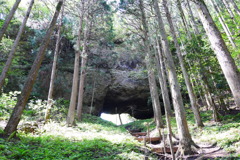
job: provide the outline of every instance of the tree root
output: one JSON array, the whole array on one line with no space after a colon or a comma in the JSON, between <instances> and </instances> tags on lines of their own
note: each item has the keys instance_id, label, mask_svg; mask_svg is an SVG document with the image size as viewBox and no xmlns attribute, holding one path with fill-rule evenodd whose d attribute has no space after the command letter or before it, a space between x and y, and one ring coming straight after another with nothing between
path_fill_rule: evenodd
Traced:
<instances>
[{"instance_id":1,"label":"tree root","mask_svg":"<svg viewBox=\"0 0 240 160\"><path fill-rule=\"evenodd\" d=\"M188 148L184 148L184 146L179 143L179 147L175 155L175 156L179 158L176 159L180 158L183 158L183 156L188 155L198 154L198 149L200 148L196 143L191 140L190 144L191 145L186 147Z\"/></svg>"}]
</instances>

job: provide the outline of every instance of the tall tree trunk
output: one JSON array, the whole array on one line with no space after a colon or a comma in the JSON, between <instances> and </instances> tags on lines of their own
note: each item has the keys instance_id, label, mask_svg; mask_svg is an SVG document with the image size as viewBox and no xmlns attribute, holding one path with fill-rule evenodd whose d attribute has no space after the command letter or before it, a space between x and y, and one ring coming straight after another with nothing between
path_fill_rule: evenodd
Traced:
<instances>
[{"instance_id":1,"label":"tall tree trunk","mask_svg":"<svg viewBox=\"0 0 240 160\"><path fill-rule=\"evenodd\" d=\"M227 1L226 0L222 0L224 5L228 12L231 18L234 19L234 14L231 9Z\"/></svg>"},{"instance_id":2,"label":"tall tree trunk","mask_svg":"<svg viewBox=\"0 0 240 160\"><path fill-rule=\"evenodd\" d=\"M160 82L162 96L163 98L165 113L167 128L169 137L169 143L172 156L172 159L175 160L175 154L173 150L172 139L172 138L173 135L170 121L171 123L170 117L172 117L172 113L170 105L170 103L167 86L166 80L166 76L164 70L163 57L162 53L160 49L160 43L159 45L158 40L156 40L157 44L156 43L157 49L155 52L156 61L156 65L158 72L159 84Z\"/></svg>"},{"instance_id":3,"label":"tall tree trunk","mask_svg":"<svg viewBox=\"0 0 240 160\"><path fill-rule=\"evenodd\" d=\"M50 118L50 114L53 103L53 95L54 85L56 74L56 70L59 51L60 44L61 38L61 33L62 23L64 11L64 4L63 4L61 16L59 25L58 26L58 30L56 44L55 49L53 62L52 67L52 69L50 83L48 95L47 108L45 114L45 124Z\"/></svg>"},{"instance_id":4,"label":"tall tree trunk","mask_svg":"<svg viewBox=\"0 0 240 160\"><path fill-rule=\"evenodd\" d=\"M214 90L215 90L217 94L215 100L216 98L216 102L217 100L219 104L219 110L220 108L225 112L227 112L227 109L225 104L221 97L222 97L221 94L222 96L221 90L217 88L217 84L212 74L211 74L210 78L211 76L211 81L213 82ZM211 73L212 72L211 68L209 65L208 69Z\"/></svg>"},{"instance_id":5,"label":"tall tree trunk","mask_svg":"<svg viewBox=\"0 0 240 160\"><path fill-rule=\"evenodd\" d=\"M187 4L187 5L189 12L190 17L193 24L194 30L196 35L199 35L200 33L196 22L194 18L192 10L190 4L189 0L186 0Z\"/></svg>"},{"instance_id":6,"label":"tall tree trunk","mask_svg":"<svg viewBox=\"0 0 240 160\"><path fill-rule=\"evenodd\" d=\"M230 2L230 3L234 9L236 13L240 16L240 10L234 1L235 0L229 0Z\"/></svg>"},{"instance_id":7,"label":"tall tree trunk","mask_svg":"<svg viewBox=\"0 0 240 160\"><path fill-rule=\"evenodd\" d=\"M84 34L84 38L83 51L81 57L82 58L81 65L81 71L79 85L78 97L77 112L77 117L79 121L81 120L82 116L83 101L84 91L84 84L86 75L87 63L88 52L87 50L88 44L87 44L90 37L89 38L90 26L91 21L89 15L87 15L86 18L86 26Z\"/></svg>"},{"instance_id":8,"label":"tall tree trunk","mask_svg":"<svg viewBox=\"0 0 240 160\"><path fill-rule=\"evenodd\" d=\"M151 66L150 62L146 62L147 66L148 74L148 78L150 90L152 101L153 108L155 117L156 123L157 128L163 128L163 123L161 109L157 88L154 72L152 67ZM149 54L147 54L145 59L146 61L150 61L152 60L148 59L149 58ZM150 52L149 49L148 52Z\"/></svg>"},{"instance_id":9,"label":"tall tree trunk","mask_svg":"<svg viewBox=\"0 0 240 160\"><path fill-rule=\"evenodd\" d=\"M167 6L167 2L166 0L162 0L162 2L166 16L167 17L170 28L170 32L171 32L173 37L174 43L176 50L180 65L183 75L188 92L189 97L190 99L192 110L194 114L196 124L198 127L202 127L204 126L202 122L200 114L199 109L196 103L196 97L193 91L192 85L191 85L189 77L185 66L184 63L181 51L180 52L180 47L177 40L177 36L175 31L173 23L169 10Z\"/></svg>"},{"instance_id":10,"label":"tall tree trunk","mask_svg":"<svg viewBox=\"0 0 240 160\"><path fill-rule=\"evenodd\" d=\"M57 4L55 13L49 27L43 40L38 53L30 71L27 79L21 92L21 94L18 98L16 106L15 106L10 118L4 130L5 134L9 135L16 131L18 125L25 106L26 106L27 102L31 92L38 73L40 67L45 54L45 51L49 43L50 39L50 38L55 27L56 22L63 3L63 0L59 0L58 4Z\"/></svg>"},{"instance_id":11,"label":"tall tree trunk","mask_svg":"<svg viewBox=\"0 0 240 160\"><path fill-rule=\"evenodd\" d=\"M74 125L75 116L75 112L77 96L78 86L79 68L79 62L81 51L80 52L81 42L81 38L83 22L84 12L84 1L82 1L82 9L81 14L79 18L79 28L78 32L77 47L75 54L74 70L72 86L72 89L70 103L68 111L67 120L67 125L70 126Z\"/></svg>"},{"instance_id":12,"label":"tall tree trunk","mask_svg":"<svg viewBox=\"0 0 240 160\"><path fill-rule=\"evenodd\" d=\"M169 98L169 94L168 94L169 92L167 86L167 79L165 74L164 67L163 56L160 48L160 44L157 39L156 42L158 43L156 44L157 48L155 56L157 61L156 62L156 66L157 68L159 81L161 89L162 96L164 104L164 109L168 111L169 116L173 116L173 114L171 110L170 100ZM157 54L158 52L158 56Z\"/></svg>"},{"instance_id":13,"label":"tall tree trunk","mask_svg":"<svg viewBox=\"0 0 240 160\"><path fill-rule=\"evenodd\" d=\"M218 7L213 0L210 0L210 1L214 8L216 13L217 13L219 20L228 38L230 42L234 49L235 47L236 49L236 45L233 39L232 33L231 32L229 28L225 22L224 18L220 13L220 11Z\"/></svg>"},{"instance_id":14,"label":"tall tree trunk","mask_svg":"<svg viewBox=\"0 0 240 160\"><path fill-rule=\"evenodd\" d=\"M212 110L213 112L213 118L215 122L219 122L220 120L219 113L218 115L218 110L216 106L213 98L212 97L211 92L211 88L209 84L206 76L203 70L201 70L199 74L200 79L202 80L203 84L202 84L204 88L206 99L208 104ZM202 68L203 67L200 63L200 67Z\"/></svg>"},{"instance_id":15,"label":"tall tree trunk","mask_svg":"<svg viewBox=\"0 0 240 160\"><path fill-rule=\"evenodd\" d=\"M188 33L191 33L189 31L189 27L187 26L189 26L187 22L186 17L184 13L183 8L182 8L180 0L177 0L177 6L180 13L180 16L182 20L183 26L185 29L189 38L192 36Z\"/></svg>"},{"instance_id":16,"label":"tall tree trunk","mask_svg":"<svg viewBox=\"0 0 240 160\"><path fill-rule=\"evenodd\" d=\"M154 0L154 9L157 16L157 19L159 27L159 31L161 35L163 46L164 53L167 59L166 64L166 65L168 72L169 79L171 90L172 98L175 111L176 119L180 142L180 147L179 147L182 154L183 154L183 152L187 154L192 154L193 152L191 145L195 143L193 142L189 131L187 122L186 117L186 115L183 103L182 96L180 91L180 87L178 82L175 67L172 56L170 50L169 44L167 38L166 32L164 26L164 25L160 12L157 0Z\"/></svg>"},{"instance_id":17,"label":"tall tree trunk","mask_svg":"<svg viewBox=\"0 0 240 160\"><path fill-rule=\"evenodd\" d=\"M34 3L34 0L31 0L29 7L22 23L19 30L16 38L10 52L8 56L7 63L6 61L5 67L4 67L0 77L0 90L1 90L4 84L6 76L7 76L8 71L10 67L16 51L22 34L24 31L24 29L25 27L30 14Z\"/></svg>"},{"instance_id":18,"label":"tall tree trunk","mask_svg":"<svg viewBox=\"0 0 240 160\"><path fill-rule=\"evenodd\" d=\"M143 1L141 0L139 2L139 7L141 11L141 18L144 31L144 41L143 39L146 55L145 60L148 72L148 78L150 90L152 101L153 108L156 122L157 128L163 128L163 124L162 117L161 108L159 100L159 94L158 96L156 81L152 65L151 64L151 56L149 42L149 31L147 22L144 8Z\"/></svg>"},{"instance_id":19,"label":"tall tree trunk","mask_svg":"<svg viewBox=\"0 0 240 160\"><path fill-rule=\"evenodd\" d=\"M232 57L231 56L229 51L222 37L220 32L217 28L207 8L205 3L201 0L194 0L195 3L197 7L199 15L207 34L210 41L212 47L216 55L226 79L229 85L233 95L235 101L238 107L240 107L240 75L236 65Z\"/></svg>"},{"instance_id":20,"label":"tall tree trunk","mask_svg":"<svg viewBox=\"0 0 240 160\"><path fill-rule=\"evenodd\" d=\"M93 105L95 96L95 92L96 82L96 76L97 72L95 73L94 74L93 78L92 91L92 95L90 109L90 114L92 114L93 109Z\"/></svg>"},{"instance_id":21,"label":"tall tree trunk","mask_svg":"<svg viewBox=\"0 0 240 160\"><path fill-rule=\"evenodd\" d=\"M5 21L0 31L0 43L2 39L4 34L5 33L10 22L14 15L16 10L17 10L18 7L20 2L22 1L20 0L16 0L16 1L13 6L9 14L5 20Z\"/></svg>"},{"instance_id":22,"label":"tall tree trunk","mask_svg":"<svg viewBox=\"0 0 240 160\"><path fill-rule=\"evenodd\" d=\"M195 78L189 78L191 79L191 83L194 89L195 88L196 89L196 93L199 95L195 97L199 97L200 102L203 103L204 103L204 98L203 100L201 89L200 90L199 85L195 85L193 79ZM199 102L198 104L197 102L198 106L200 106ZM197 101L198 101L198 100L197 99Z\"/></svg>"},{"instance_id":23,"label":"tall tree trunk","mask_svg":"<svg viewBox=\"0 0 240 160\"><path fill-rule=\"evenodd\" d=\"M226 0L222 0L223 2L223 4L227 10L232 20L232 21L236 26L239 31L240 27L237 22L236 20L237 20L234 13L231 8L229 4Z\"/></svg>"}]
</instances>

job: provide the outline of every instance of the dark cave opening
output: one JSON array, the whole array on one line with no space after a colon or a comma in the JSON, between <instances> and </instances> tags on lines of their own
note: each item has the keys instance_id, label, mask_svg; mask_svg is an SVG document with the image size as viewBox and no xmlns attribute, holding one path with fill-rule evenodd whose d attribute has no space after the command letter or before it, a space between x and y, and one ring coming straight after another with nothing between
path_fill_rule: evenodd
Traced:
<instances>
[{"instance_id":1,"label":"dark cave opening","mask_svg":"<svg viewBox=\"0 0 240 160\"><path fill-rule=\"evenodd\" d=\"M153 115L153 110L151 106L151 105L148 104L148 99L143 99L135 98L124 100L113 98L106 97L104 102L103 107L101 111L103 113L114 114L118 114L127 113L131 115L133 117L137 119L145 119L152 118L154 114Z\"/></svg>"}]
</instances>

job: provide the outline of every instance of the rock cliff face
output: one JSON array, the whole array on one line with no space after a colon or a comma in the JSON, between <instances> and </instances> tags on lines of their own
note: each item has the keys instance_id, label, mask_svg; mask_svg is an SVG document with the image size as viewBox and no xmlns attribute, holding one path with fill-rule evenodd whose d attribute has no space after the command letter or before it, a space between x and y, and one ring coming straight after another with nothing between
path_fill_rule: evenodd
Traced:
<instances>
[{"instance_id":1,"label":"rock cliff face","mask_svg":"<svg viewBox=\"0 0 240 160\"><path fill-rule=\"evenodd\" d=\"M148 101L150 96L148 84L147 77L143 76L139 76L135 74L142 71L134 72L132 72L116 70L112 70L111 75L112 73L112 82L107 93L103 106L103 112L110 113L118 112L119 113L128 113L132 115L133 117L138 118L148 118L153 115L152 114L152 109L150 105L148 105Z\"/></svg>"},{"instance_id":2,"label":"rock cliff face","mask_svg":"<svg viewBox=\"0 0 240 160\"><path fill-rule=\"evenodd\" d=\"M95 115L99 115L104 112L113 114L118 113L128 113L136 118L149 118L153 116L152 106L151 105L149 89L147 75L141 58L132 57L131 53L119 53L114 50L106 48L95 48L90 51L89 58L87 76L85 82L84 102L83 111L86 113L91 113ZM58 65L58 71L55 84L54 99L61 98L70 99L73 73L73 62L74 56L70 56L69 54L65 54L66 58L62 54L61 64ZM50 78L51 70L51 65L47 64L43 64L41 71L39 73L38 79L33 90L33 95L39 98L46 99L47 97ZM21 84L25 82L23 81L17 81L19 87L14 87L14 90L20 90ZM16 83L16 76L9 84L10 86Z\"/></svg>"},{"instance_id":3,"label":"rock cliff face","mask_svg":"<svg viewBox=\"0 0 240 160\"><path fill-rule=\"evenodd\" d=\"M95 115L99 115L102 113L108 113L112 114L119 113L128 113L134 117L139 119L144 118L149 118L153 116L153 113L150 100L150 96L148 82L146 73L142 70L136 70L130 71L114 69L101 69L88 69L84 91L84 100L83 111L86 113L91 113ZM55 99L60 98L70 99L71 92L72 78L73 74L72 71L60 70L58 75L55 89L54 94ZM39 78L37 84L41 87L34 91L43 95L47 95L50 77L50 71L39 74ZM45 99L47 97L41 97Z\"/></svg>"},{"instance_id":4,"label":"rock cliff face","mask_svg":"<svg viewBox=\"0 0 240 160\"><path fill-rule=\"evenodd\" d=\"M84 107L83 111L86 113L91 113L95 115L99 115L102 113L108 113L112 114L119 113L128 113L136 118L148 118L153 116L153 113L151 105L149 101L150 96L147 78L145 73L141 73L141 70L135 71L125 71L113 69L100 69L96 70L94 69L89 70L87 75L86 80L84 96ZM70 100L70 94L72 79L72 73L66 72L61 72L61 77L58 76L58 84L54 93L56 98L63 97ZM47 88L43 90L46 90L43 92L47 92Z\"/></svg>"}]
</instances>

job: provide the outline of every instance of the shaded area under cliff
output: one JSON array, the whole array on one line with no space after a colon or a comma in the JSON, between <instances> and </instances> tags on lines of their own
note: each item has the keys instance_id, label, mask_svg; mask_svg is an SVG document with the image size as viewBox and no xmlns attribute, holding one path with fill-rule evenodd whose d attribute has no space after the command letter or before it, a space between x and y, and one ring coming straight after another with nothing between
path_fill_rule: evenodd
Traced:
<instances>
[{"instance_id":1,"label":"shaded area under cliff","mask_svg":"<svg viewBox=\"0 0 240 160\"><path fill-rule=\"evenodd\" d=\"M102 113L115 114L129 113L132 117L139 119L143 119L152 118L153 116L153 110L150 103L149 105L148 103L148 97L141 97L143 98L137 97L130 97L127 95L125 95L129 97L124 100L125 99L116 98L118 97L111 92L106 95L105 100L101 111Z\"/></svg>"}]
</instances>

